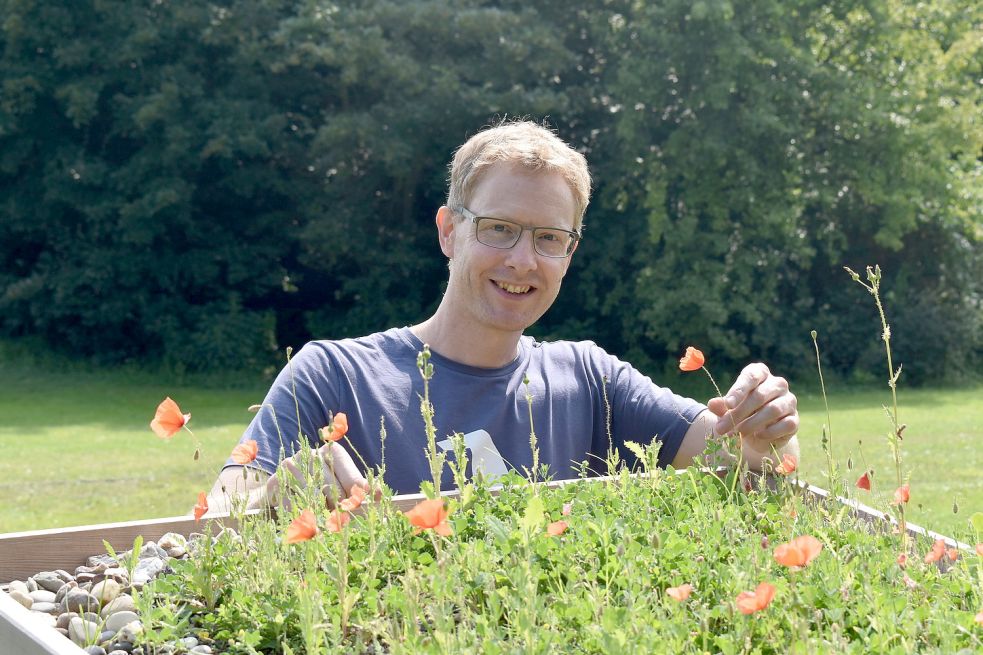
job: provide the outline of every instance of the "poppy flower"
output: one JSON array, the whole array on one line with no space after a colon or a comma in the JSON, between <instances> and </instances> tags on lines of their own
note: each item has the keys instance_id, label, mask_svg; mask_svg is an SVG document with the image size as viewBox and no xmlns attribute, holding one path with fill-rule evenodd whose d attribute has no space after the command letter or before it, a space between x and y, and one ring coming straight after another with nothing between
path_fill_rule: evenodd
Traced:
<instances>
[{"instance_id":1,"label":"poppy flower","mask_svg":"<svg viewBox=\"0 0 983 655\"><path fill-rule=\"evenodd\" d=\"M154 433L160 438L169 439L190 421L191 414L182 414L180 409L176 402L167 396L159 405L156 410L155 418L151 421L150 426Z\"/></svg>"},{"instance_id":2,"label":"poppy flower","mask_svg":"<svg viewBox=\"0 0 983 655\"><path fill-rule=\"evenodd\" d=\"M335 533L339 532L348 524L352 517L346 511L334 510L329 515L326 521L326 529L331 532Z\"/></svg>"},{"instance_id":3,"label":"poppy flower","mask_svg":"<svg viewBox=\"0 0 983 655\"><path fill-rule=\"evenodd\" d=\"M757 587L754 592L745 591L740 593L736 599L738 610L744 614L751 614L764 609L769 605L775 594L776 588L766 582L761 582Z\"/></svg>"},{"instance_id":4,"label":"poppy flower","mask_svg":"<svg viewBox=\"0 0 983 655\"><path fill-rule=\"evenodd\" d=\"M284 540L286 544L291 544L312 539L318 534L315 515L311 510L307 509L302 512L288 527L286 531Z\"/></svg>"},{"instance_id":5,"label":"poppy flower","mask_svg":"<svg viewBox=\"0 0 983 655\"><path fill-rule=\"evenodd\" d=\"M954 561L958 560L960 555L958 549L954 548L950 548L945 552L950 560Z\"/></svg>"},{"instance_id":6,"label":"poppy flower","mask_svg":"<svg viewBox=\"0 0 983 655\"><path fill-rule=\"evenodd\" d=\"M976 551L979 556L983 557L983 543L977 543L975 547Z\"/></svg>"},{"instance_id":7,"label":"poppy flower","mask_svg":"<svg viewBox=\"0 0 983 655\"><path fill-rule=\"evenodd\" d=\"M449 536L453 533L447 521L448 512L442 498L423 500L405 514L410 523L416 527L413 534L419 534L422 530L433 529L438 535Z\"/></svg>"},{"instance_id":8,"label":"poppy flower","mask_svg":"<svg viewBox=\"0 0 983 655\"><path fill-rule=\"evenodd\" d=\"M202 490L198 495L198 503L194 507L194 513L195 521L198 522L201 518L208 511L207 494Z\"/></svg>"},{"instance_id":9,"label":"poppy flower","mask_svg":"<svg viewBox=\"0 0 983 655\"><path fill-rule=\"evenodd\" d=\"M258 453L258 445L256 440L251 439L238 445L234 448L231 454L231 458L236 464L243 465L253 462L256 458Z\"/></svg>"},{"instance_id":10,"label":"poppy flower","mask_svg":"<svg viewBox=\"0 0 983 655\"><path fill-rule=\"evenodd\" d=\"M904 553L898 554L897 560L899 567L903 568L907 565L908 555Z\"/></svg>"},{"instance_id":11,"label":"poppy flower","mask_svg":"<svg viewBox=\"0 0 983 655\"><path fill-rule=\"evenodd\" d=\"M693 589L692 585L688 583L685 583L679 586L667 588L665 594L678 602L685 601L691 594Z\"/></svg>"},{"instance_id":12,"label":"poppy flower","mask_svg":"<svg viewBox=\"0 0 983 655\"><path fill-rule=\"evenodd\" d=\"M558 536L563 534L568 528L568 522L561 520L550 523L547 527L547 533L551 536Z\"/></svg>"},{"instance_id":13,"label":"poppy flower","mask_svg":"<svg viewBox=\"0 0 983 655\"><path fill-rule=\"evenodd\" d=\"M331 442L339 441L348 432L348 423L346 414L340 412L335 414L331 424L322 429L321 434L323 440Z\"/></svg>"},{"instance_id":14,"label":"poppy flower","mask_svg":"<svg viewBox=\"0 0 983 655\"><path fill-rule=\"evenodd\" d=\"M910 485L905 484L895 490L894 494L894 498L890 503L894 505L900 505L903 503L908 503L910 499Z\"/></svg>"},{"instance_id":15,"label":"poppy flower","mask_svg":"<svg viewBox=\"0 0 983 655\"><path fill-rule=\"evenodd\" d=\"M856 485L858 488L863 489L869 491L871 490L871 483L869 473L865 471L863 475L857 480Z\"/></svg>"},{"instance_id":16,"label":"poppy flower","mask_svg":"<svg viewBox=\"0 0 983 655\"><path fill-rule=\"evenodd\" d=\"M691 346L686 348L685 355L679 360L679 366L682 371L696 371L703 367L705 360L704 354L699 350Z\"/></svg>"},{"instance_id":17,"label":"poppy flower","mask_svg":"<svg viewBox=\"0 0 983 655\"><path fill-rule=\"evenodd\" d=\"M797 470L797 459L793 454L785 453L782 457L782 462L775 468L775 472L786 476Z\"/></svg>"},{"instance_id":18,"label":"poppy flower","mask_svg":"<svg viewBox=\"0 0 983 655\"><path fill-rule=\"evenodd\" d=\"M348 498L342 500L339 506L342 511L350 512L356 509L364 502L366 495L365 489L360 486L354 485Z\"/></svg>"},{"instance_id":19,"label":"poppy flower","mask_svg":"<svg viewBox=\"0 0 983 655\"><path fill-rule=\"evenodd\" d=\"M774 551L774 558L779 564L796 569L805 567L819 555L823 547L820 541L811 535L804 535L794 539L788 543L777 546Z\"/></svg>"},{"instance_id":20,"label":"poppy flower","mask_svg":"<svg viewBox=\"0 0 983 655\"><path fill-rule=\"evenodd\" d=\"M934 543L930 551L926 554L924 559L925 563L933 563L939 561L945 553L945 542L941 539L937 539Z\"/></svg>"}]
</instances>

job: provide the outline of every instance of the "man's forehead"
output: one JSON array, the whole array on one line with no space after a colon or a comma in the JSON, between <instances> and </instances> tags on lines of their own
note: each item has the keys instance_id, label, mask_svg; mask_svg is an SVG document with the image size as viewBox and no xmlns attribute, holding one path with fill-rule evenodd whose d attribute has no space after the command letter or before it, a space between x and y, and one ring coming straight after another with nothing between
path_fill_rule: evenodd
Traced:
<instances>
[{"instance_id":1,"label":"man's forehead","mask_svg":"<svg viewBox=\"0 0 983 655\"><path fill-rule=\"evenodd\" d=\"M556 172L535 171L505 164L496 164L488 169L475 184L470 195L469 210L480 216L487 216L507 219L522 223L531 223L570 227L575 223L576 205L573 193L563 176Z\"/></svg>"}]
</instances>

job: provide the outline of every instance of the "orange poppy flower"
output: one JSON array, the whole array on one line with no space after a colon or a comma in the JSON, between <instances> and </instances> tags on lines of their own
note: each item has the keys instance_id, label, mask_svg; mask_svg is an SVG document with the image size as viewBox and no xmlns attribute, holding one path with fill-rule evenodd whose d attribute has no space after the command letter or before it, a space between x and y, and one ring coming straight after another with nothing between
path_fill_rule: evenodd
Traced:
<instances>
[{"instance_id":1,"label":"orange poppy flower","mask_svg":"<svg viewBox=\"0 0 983 655\"><path fill-rule=\"evenodd\" d=\"M339 440L348 432L348 423L346 414L340 412L335 414L331 424L322 430L322 438L326 441L334 442Z\"/></svg>"},{"instance_id":2,"label":"orange poppy flower","mask_svg":"<svg viewBox=\"0 0 983 655\"><path fill-rule=\"evenodd\" d=\"M934 543L930 551L926 554L924 559L925 563L929 563L938 562L944 554L946 549L944 540L938 538Z\"/></svg>"},{"instance_id":3,"label":"orange poppy flower","mask_svg":"<svg viewBox=\"0 0 983 655\"><path fill-rule=\"evenodd\" d=\"M789 475L797 469L797 459L793 454L785 453L782 457L782 462L775 468L775 472L782 475Z\"/></svg>"},{"instance_id":4,"label":"orange poppy flower","mask_svg":"<svg viewBox=\"0 0 983 655\"><path fill-rule=\"evenodd\" d=\"M194 507L194 515L196 523L200 520L203 515L207 513L208 509L207 496L205 492L201 491L198 495L198 503Z\"/></svg>"},{"instance_id":5,"label":"orange poppy flower","mask_svg":"<svg viewBox=\"0 0 983 655\"><path fill-rule=\"evenodd\" d=\"M287 529L284 538L284 543L291 544L309 540L315 537L319 533L316 523L316 518L314 514L311 510L307 509L302 511L300 515L294 519Z\"/></svg>"},{"instance_id":6,"label":"orange poppy flower","mask_svg":"<svg viewBox=\"0 0 983 655\"><path fill-rule=\"evenodd\" d=\"M869 473L865 471L861 477L857 479L856 486L859 488L869 491L871 490L871 483Z\"/></svg>"},{"instance_id":7,"label":"orange poppy flower","mask_svg":"<svg viewBox=\"0 0 983 655\"><path fill-rule=\"evenodd\" d=\"M339 532L348 524L352 517L346 511L334 510L329 515L326 522L326 529L331 532L335 533Z\"/></svg>"},{"instance_id":8,"label":"orange poppy flower","mask_svg":"<svg viewBox=\"0 0 983 655\"><path fill-rule=\"evenodd\" d=\"M908 555L904 553L898 554L897 560L899 567L903 568L907 565Z\"/></svg>"},{"instance_id":9,"label":"orange poppy flower","mask_svg":"<svg viewBox=\"0 0 983 655\"><path fill-rule=\"evenodd\" d=\"M738 610L744 614L751 614L764 609L769 605L775 594L776 588L766 582L762 582L757 587L754 592L741 592L736 599Z\"/></svg>"},{"instance_id":10,"label":"orange poppy flower","mask_svg":"<svg viewBox=\"0 0 983 655\"><path fill-rule=\"evenodd\" d=\"M805 567L819 555L823 547L820 541L811 535L804 535L794 539L788 543L780 545L774 550L774 558L778 563L795 569Z\"/></svg>"},{"instance_id":11,"label":"orange poppy flower","mask_svg":"<svg viewBox=\"0 0 983 655\"><path fill-rule=\"evenodd\" d=\"M550 523L547 527L547 534L551 536L558 536L563 534L568 528L568 524L566 521L560 520Z\"/></svg>"},{"instance_id":12,"label":"orange poppy flower","mask_svg":"<svg viewBox=\"0 0 983 655\"><path fill-rule=\"evenodd\" d=\"M699 350L691 346L686 348L685 355L679 360L679 366L682 371L696 371L703 367L705 360L704 354Z\"/></svg>"},{"instance_id":13,"label":"orange poppy flower","mask_svg":"<svg viewBox=\"0 0 983 655\"><path fill-rule=\"evenodd\" d=\"M950 548L945 551L947 555L950 560L955 561L959 559L960 554L957 548Z\"/></svg>"},{"instance_id":14,"label":"orange poppy flower","mask_svg":"<svg viewBox=\"0 0 983 655\"><path fill-rule=\"evenodd\" d=\"M446 519L449 513L445 507L442 498L423 500L405 514L412 525L416 527L413 534L418 534L423 530L432 529L438 534L444 536L451 536L452 530Z\"/></svg>"},{"instance_id":15,"label":"orange poppy flower","mask_svg":"<svg viewBox=\"0 0 983 655\"><path fill-rule=\"evenodd\" d=\"M983 543L977 543L975 547L976 551L979 556L983 557Z\"/></svg>"},{"instance_id":16,"label":"orange poppy flower","mask_svg":"<svg viewBox=\"0 0 983 655\"><path fill-rule=\"evenodd\" d=\"M154 433L160 438L169 439L190 421L191 414L182 414L180 409L176 402L167 396L159 405L156 410L155 418L151 421L150 426Z\"/></svg>"},{"instance_id":17,"label":"orange poppy flower","mask_svg":"<svg viewBox=\"0 0 983 655\"><path fill-rule=\"evenodd\" d=\"M688 583L685 583L679 586L667 588L665 594L678 602L685 601L691 594L693 589L692 585Z\"/></svg>"},{"instance_id":18,"label":"orange poppy flower","mask_svg":"<svg viewBox=\"0 0 983 655\"><path fill-rule=\"evenodd\" d=\"M894 494L894 498L890 503L894 505L900 505L903 503L908 503L910 499L910 485L905 484L895 490Z\"/></svg>"},{"instance_id":19,"label":"orange poppy flower","mask_svg":"<svg viewBox=\"0 0 983 655\"><path fill-rule=\"evenodd\" d=\"M349 512L355 510L364 502L366 495L366 491L360 486L356 485L352 487L352 491L348 498L342 500L339 506L342 511Z\"/></svg>"},{"instance_id":20,"label":"orange poppy flower","mask_svg":"<svg viewBox=\"0 0 983 655\"><path fill-rule=\"evenodd\" d=\"M251 439L238 445L234 448L231 454L231 458L236 464L243 465L253 462L256 458L258 453L258 444L255 440Z\"/></svg>"}]
</instances>

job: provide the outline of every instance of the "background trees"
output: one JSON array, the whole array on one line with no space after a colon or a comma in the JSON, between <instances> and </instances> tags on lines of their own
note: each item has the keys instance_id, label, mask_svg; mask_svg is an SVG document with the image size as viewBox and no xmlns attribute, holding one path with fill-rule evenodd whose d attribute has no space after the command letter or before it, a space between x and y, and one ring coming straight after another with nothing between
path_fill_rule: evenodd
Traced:
<instances>
[{"instance_id":1,"label":"background trees","mask_svg":"<svg viewBox=\"0 0 983 655\"><path fill-rule=\"evenodd\" d=\"M882 376L876 320L865 296L840 269L881 263L897 347L910 381L973 372L983 362L980 152L981 10L966 0L941 0L915 7L893 0L826 2L768 0L642 3L614 0L563 2L229 0L207 4L105 0L66 3L2 0L0 118L0 334L42 336L50 346L107 361L135 359L194 369L256 368L275 360L279 347L317 338L348 336L419 320L437 304L446 270L433 236L432 216L445 194L446 166L455 147L482 126L508 115L548 120L563 138L586 151L597 185L583 241L558 304L532 332L548 338L590 338L653 373L671 364L685 342L704 345L722 370L756 357L793 374L812 368L810 329L818 329L829 366L842 374Z\"/></svg>"}]
</instances>

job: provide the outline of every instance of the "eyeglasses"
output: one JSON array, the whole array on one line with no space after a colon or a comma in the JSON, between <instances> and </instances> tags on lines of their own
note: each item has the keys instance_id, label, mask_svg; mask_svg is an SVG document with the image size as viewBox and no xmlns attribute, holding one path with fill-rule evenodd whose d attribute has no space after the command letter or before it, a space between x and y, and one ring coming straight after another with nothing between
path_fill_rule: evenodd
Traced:
<instances>
[{"instance_id":1,"label":"eyeglasses","mask_svg":"<svg viewBox=\"0 0 983 655\"><path fill-rule=\"evenodd\" d=\"M524 226L512 221L497 218L477 216L466 207L456 207L457 212L475 224L476 236L478 242L497 249L510 249L517 244L523 232L527 230L532 232L535 251L544 257L563 258L568 257L581 237L580 233L558 228Z\"/></svg>"}]
</instances>

